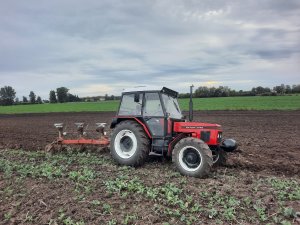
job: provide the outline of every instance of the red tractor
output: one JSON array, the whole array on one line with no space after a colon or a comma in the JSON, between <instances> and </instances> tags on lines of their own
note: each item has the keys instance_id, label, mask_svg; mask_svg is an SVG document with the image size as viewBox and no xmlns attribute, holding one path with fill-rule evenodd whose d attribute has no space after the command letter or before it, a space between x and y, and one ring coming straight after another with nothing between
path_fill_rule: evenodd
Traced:
<instances>
[{"instance_id":1,"label":"red tractor","mask_svg":"<svg viewBox=\"0 0 300 225\"><path fill-rule=\"evenodd\" d=\"M165 87L161 89L147 89L144 87L123 91L121 100L117 114L112 120L110 128L113 129L110 140L104 131L105 123L96 123L97 130L100 134L100 139L85 139L84 123L76 123L78 135L78 139L64 139L67 133L62 131L64 128L62 123L54 124L59 132L59 138L46 147L47 152L53 150L55 146L69 145L73 144L78 145L98 145L106 148L110 143L110 151L113 158L118 164L132 166L139 166L143 164L149 155L171 157L180 173L184 175L196 177L204 177L208 175L213 164L220 164L224 163L226 152L234 151L237 146L236 142L232 139L222 140L222 131L220 125L200 122L192 122L192 97L190 98L189 123L182 114L177 99L178 93ZM191 97L192 95L192 85L191 87Z\"/></svg>"},{"instance_id":2,"label":"red tractor","mask_svg":"<svg viewBox=\"0 0 300 225\"><path fill-rule=\"evenodd\" d=\"M224 162L226 152L235 150L237 146L235 140L229 139L222 141L222 132L221 125L198 122L191 122L192 118L192 102L190 102L190 121L187 122L181 112L177 99L178 93L165 87L158 90L139 88L123 91L119 108L116 117L114 117L110 126L113 130L110 142L110 151L112 156L116 162L122 165L135 166L141 166L149 155L166 156L172 157L172 160L181 174L196 177L203 177L208 175L213 164L220 164Z\"/></svg>"}]
</instances>

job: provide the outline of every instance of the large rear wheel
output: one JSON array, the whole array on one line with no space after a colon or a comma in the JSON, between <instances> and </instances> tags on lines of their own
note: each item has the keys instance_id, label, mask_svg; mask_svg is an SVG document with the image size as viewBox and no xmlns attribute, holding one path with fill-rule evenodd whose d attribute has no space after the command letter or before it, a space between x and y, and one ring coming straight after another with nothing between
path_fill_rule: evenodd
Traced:
<instances>
[{"instance_id":1,"label":"large rear wheel","mask_svg":"<svg viewBox=\"0 0 300 225\"><path fill-rule=\"evenodd\" d=\"M110 150L112 156L118 164L132 166L138 166L142 165L145 161L149 153L150 143L149 139L141 125L134 121L126 120L117 125L117 127L113 131L111 138L111 145Z\"/></svg>"},{"instance_id":2,"label":"large rear wheel","mask_svg":"<svg viewBox=\"0 0 300 225\"><path fill-rule=\"evenodd\" d=\"M173 150L172 159L180 173L187 176L197 177L202 178L207 176L210 172L213 163L211 150L209 148L202 140L190 137L183 139L176 144Z\"/></svg>"}]
</instances>

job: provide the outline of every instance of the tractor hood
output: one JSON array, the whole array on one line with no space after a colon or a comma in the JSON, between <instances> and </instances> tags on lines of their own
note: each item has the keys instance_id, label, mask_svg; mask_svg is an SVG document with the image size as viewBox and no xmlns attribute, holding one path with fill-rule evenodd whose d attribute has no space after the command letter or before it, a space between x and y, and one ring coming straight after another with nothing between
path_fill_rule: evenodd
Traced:
<instances>
[{"instance_id":1,"label":"tractor hood","mask_svg":"<svg viewBox=\"0 0 300 225\"><path fill-rule=\"evenodd\" d=\"M222 138L222 134L221 125L217 124L204 123L198 122L174 122L174 132L191 134L193 138L194 137L200 139L209 145L213 145L216 146L220 144Z\"/></svg>"},{"instance_id":2,"label":"tractor hood","mask_svg":"<svg viewBox=\"0 0 300 225\"><path fill-rule=\"evenodd\" d=\"M174 131L177 132L191 131L195 130L204 129L210 129L221 130L221 125L217 124L206 123L196 122L175 122L174 125Z\"/></svg>"}]
</instances>

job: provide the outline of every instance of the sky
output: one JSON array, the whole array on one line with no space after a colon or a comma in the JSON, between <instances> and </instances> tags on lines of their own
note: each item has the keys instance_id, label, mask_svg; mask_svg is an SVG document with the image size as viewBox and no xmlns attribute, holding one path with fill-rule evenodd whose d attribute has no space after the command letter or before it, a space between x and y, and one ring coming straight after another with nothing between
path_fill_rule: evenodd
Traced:
<instances>
[{"instance_id":1,"label":"sky","mask_svg":"<svg viewBox=\"0 0 300 225\"><path fill-rule=\"evenodd\" d=\"M81 96L120 95L123 89L138 86L168 87L183 93L189 92L189 86L227 86L236 90L249 90L255 86L271 87L282 84L300 84L300 0L294 0L178 0L69 0L28 0L24 1L16 0L3 1L0 4L0 87L9 85L15 89L18 97L27 96L33 91L44 99L48 99L50 91L62 86L69 88L71 93Z\"/></svg>"}]
</instances>

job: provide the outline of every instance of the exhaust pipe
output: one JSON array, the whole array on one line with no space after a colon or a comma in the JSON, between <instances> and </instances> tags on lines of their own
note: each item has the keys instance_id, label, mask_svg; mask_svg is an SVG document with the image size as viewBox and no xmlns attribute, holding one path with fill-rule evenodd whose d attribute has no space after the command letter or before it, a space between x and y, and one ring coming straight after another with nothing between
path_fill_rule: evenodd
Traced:
<instances>
[{"instance_id":1,"label":"exhaust pipe","mask_svg":"<svg viewBox=\"0 0 300 225\"><path fill-rule=\"evenodd\" d=\"M193 100L192 102L193 88L195 86L191 85L190 88L190 94L189 109L189 121L192 122L193 120Z\"/></svg>"}]
</instances>

